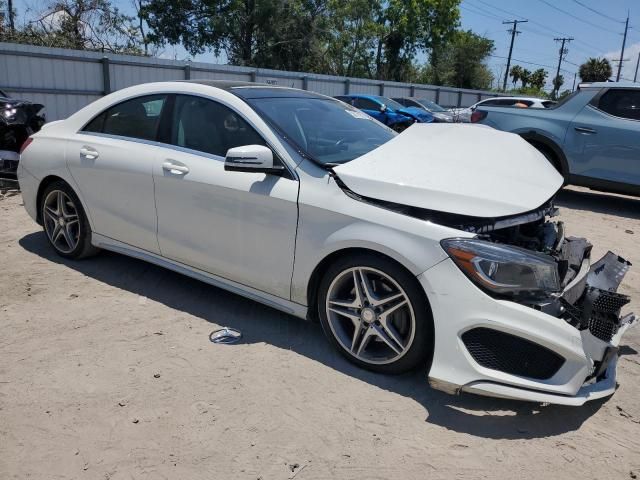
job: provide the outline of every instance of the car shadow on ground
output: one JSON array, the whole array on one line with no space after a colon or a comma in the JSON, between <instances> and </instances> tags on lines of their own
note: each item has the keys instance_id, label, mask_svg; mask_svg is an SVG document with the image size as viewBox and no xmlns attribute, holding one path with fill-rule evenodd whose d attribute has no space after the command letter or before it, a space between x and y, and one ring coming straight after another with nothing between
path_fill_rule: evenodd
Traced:
<instances>
[{"instance_id":1,"label":"car shadow on ground","mask_svg":"<svg viewBox=\"0 0 640 480\"><path fill-rule=\"evenodd\" d=\"M585 211L595 212L633 219L640 219L640 197L622 196L595 191L585 190L577 190L569 188L565 188L558 193L554 202L556 206Z\"/></svg>"},{"instance_id":2,"label":"car shadow on ground","mask_svg":"<svg viewBox=\"0 0 640 480\"><path fill-rule=\"evenodd\" d=\"M243 334L243 343L249 344L262 342L303 355L333 369L374 386L413 399L426 409L426 422L479 437L501 439L522 439L553 436L577 429L603 405L604 401L594 401L577 408L554 405L541 406L537 404L482 397L469 394L453 396L431 389L427 384L425 371L420 371L398 376L388 376L365 371L349 363L326 342L319 324L301 320L223 290L133 258L105 251L93 258L80 261L66 260L55 254L48 244L43 231L26 235L18 242L24 249L50 261L64 265L96 280L158 302L181 312L187 313L212 324L239 329Z\"/></svg>"}]
</instances>

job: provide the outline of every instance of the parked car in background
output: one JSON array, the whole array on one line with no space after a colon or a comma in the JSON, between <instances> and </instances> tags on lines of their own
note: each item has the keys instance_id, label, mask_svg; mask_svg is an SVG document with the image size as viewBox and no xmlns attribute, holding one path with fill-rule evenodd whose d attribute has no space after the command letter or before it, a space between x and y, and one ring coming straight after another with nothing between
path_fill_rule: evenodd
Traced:
<instances>
[{"instance_id":1,"label":"parked car in background","mask_svg":"<svg viewBox=\"0 0 640 480\"><path fill-rule=\"evenodd\" d=\"M26 101L10 98L7 94L0 90L0 178L4 179L15 180L20 150L24 143L30 135L40 130L45 121L44 106Z\"/></svg>"},{"instance_id":2,"label":"parked car in background","mask_svg":"<svg viewBox=\"0 0 640 480\"><path fill-rule=\"evenodd\" d=\"M485 105L479 106L474 113L474 120L501 130L518 134L542 152L570 184L585 186L600 190L640 195L640 84L603 82L581 85L578 90L552 108L538 109L497 108Z\"/></svg>"},{"instance_id":3,"label":"parked car in background","mask_svg":"<svg viewBox=\"0 0 640 480\"><path fill-rule=\"evenodd\" d=\"M298 316L320 322L329 342L354 364L381 373L401 373L420 366L433 387L452 393L467 392L524 400L577 405L615 393L618 346L625 331L635 323L635 315L619 313L630 297L615 293L630 264L612 252L591 265L591 243L569 235L554 217L553 199L564 180L537 150L519 137L486 127L454 124L415 125L400 135L350 105L309 91L240 82L200 81L144 84L120 90L98 100L63 121L52 122L30 138L19 163L19 178L25 210L44 227L43 239L61 257L77 259L108 249L162 266Z\"/></svg>"},{"instance_id":4,"label":"parked car in background","mask_svg":"<svg viewBox=\"0 0 640 480\"><path fill-rule=\"evenodd\" d=\"M450 123L454 122L454 117L453 113L434 102L429 100L415 97L397 97L392 99L406 107L414 107L424 109L433 115L434 119L434 123Z\"/></svg>"},{"instance_id":5,"label":"parked car in background","mask_svg":"<svg viewBox=\"0 0 640 480\"><path fill-rule=\"evenodd\" d=\"M387 97L372 95L345 95L334 97L363 111L377 120L397 131L402 131L414 123L430 123L434 121L434 116L430 113L421 108L413 107L407 107Z\"/></svg>"},{"instance_id":6,"label":"parked car in background","mask_svg":"<svg viewBox=\"0 0 640 480\"><path fill-rule=\"evenodd\" d=\"M469 107L456 109L451 109L452 114L461 122L471 122L471 115L478 107L483 106L511 107L530 108L543 109L552 107L557 102L550 100L531 97L495 97L480 101Z\"/></svg>"}]
</instances>

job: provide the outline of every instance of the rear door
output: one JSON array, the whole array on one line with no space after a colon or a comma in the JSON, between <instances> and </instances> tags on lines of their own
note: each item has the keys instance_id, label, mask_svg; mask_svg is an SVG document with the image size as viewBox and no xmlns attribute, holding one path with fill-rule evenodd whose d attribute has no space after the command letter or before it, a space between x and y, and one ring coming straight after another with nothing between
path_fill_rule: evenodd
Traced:
<instances>
[{"instance_id":1,"label":"rear door","mask_svg":"<svg viewBox=\"0 0 640 480\"><path fill-rule=\"evenodd\" d=\"M572 172L577 175L613 182L635 185L640 185L640 89L611 88L600 93L574 118L567 132L566 145Z\"/></svg>"},{"instance_id":2,"label":"rear door","mask_svg":"<svg viewBox=\"0 0 640 480\"><path fill-rule=\"evenodd\" d=\"M156 142L160 120L167 98L164 94L142 96L127 100L111 107L97 116L80 131L70 137L66 150L67 164L79 188L90 214L95 232L108 237L151 252L159 253L156 232L157 225L152 172L154 161L161 150Z\"/></svg>"}]
</instances>

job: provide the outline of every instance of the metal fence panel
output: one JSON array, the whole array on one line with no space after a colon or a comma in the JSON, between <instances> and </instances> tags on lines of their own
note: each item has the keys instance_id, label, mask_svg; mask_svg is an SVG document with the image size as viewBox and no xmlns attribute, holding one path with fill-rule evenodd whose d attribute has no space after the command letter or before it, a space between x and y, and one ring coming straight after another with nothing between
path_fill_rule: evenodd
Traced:
<instances>
[{"instance_id":1,"label":"metal fence panel","mask_svg":"<svg viewBox=\"0 0 640 480\"><path fill-rule=\"evenodd\" d=\"M4 90L10 95L45 104L49 121L64 118L106 93L144 82L189 79L212 79L262 82L274 85L307 89L331 96L353 93L384 95L389 97L414 96L435 101L447 107L468 106L482 99L497 96L493 92L465 90L425 85L414 85L397 82L382 82L378 80L348 78L335 76L254 68L123 55L119 55L16 44L0 43L0 90Z\"/></svg>"}]
</instances>

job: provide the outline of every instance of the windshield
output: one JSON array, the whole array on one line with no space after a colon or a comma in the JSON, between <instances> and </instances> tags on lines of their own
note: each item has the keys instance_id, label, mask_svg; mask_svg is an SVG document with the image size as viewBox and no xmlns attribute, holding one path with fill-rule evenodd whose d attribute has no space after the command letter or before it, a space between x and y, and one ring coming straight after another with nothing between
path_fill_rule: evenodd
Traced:
<instances>
[{"instance_id":1,"label":"windshield","mask_svg":"<svg viewBox=\"0 0 640 480\"><path fill-rule=\"evenodd\" d=\"M376 99L380 102L383 103L389 108L395 110L400 110L406 107L404 106L398 102L387 97L378 96L374 96L372 97Z\"/></svg>"},{"instance_id":2,"label":"windshield","mask_svg":"<svg viewBox=\"0 0 640 480\"><path fill-rule=\"evenodd\" d=\"M341 164L363 155L392 139L396 135L392 130L357 109L336 100L320 98L302 98L256 98L247 100L265 119L284 134L291 143L315 161L322 164Z\"/></svg>"},{"instance_id":3,"label":"windshield","mask_svg":"<svg viewBox=\"0 0 640 480\"><path fill-rule=\"evenodd\" d=\"M426 109L432 112L443 112L447 111L444 108L437 104L431 101L424 99L418 99L417 102L424 106Z\"/></svg>"}]
</instances>

